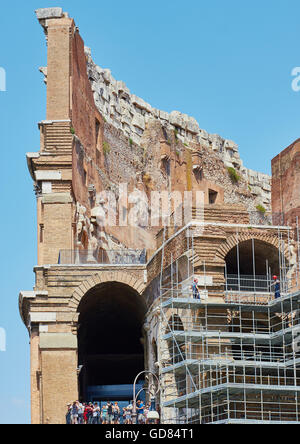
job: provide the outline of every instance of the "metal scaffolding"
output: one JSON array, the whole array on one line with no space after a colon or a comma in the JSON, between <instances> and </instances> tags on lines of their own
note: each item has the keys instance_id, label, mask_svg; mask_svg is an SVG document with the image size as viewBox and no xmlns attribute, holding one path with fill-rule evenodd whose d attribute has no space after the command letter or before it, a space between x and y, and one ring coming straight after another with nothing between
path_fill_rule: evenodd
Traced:
<instances>
[{"instance_id":1,"label":"metal scaffolding","mask_svg":"<svg viewBox=\"0 0 300 444\"><path fill-rule=\"evenodd\" d=\"M290 231L284 237L282 231L278 229L278 253L280 293L275 299L271 270L266 260L266 276L257 275L253 240L252 248L253 275L245 277L240 274L239 245L237 240L237 275L228 275L225 266L223 290L211 290L207 285L206 265L204 261L200 273L194 269L194 239L192 234L187 233L188 276L180 282L178 260L171 259L169 278L165 280L163 266L165 255L163 248L161 274L159 360L161 364L160 376L164 389L161 396L162 421L166 424L293 423L300 423L300 288L298 280L300 276L299 254L292 268ZM195 290L194 279L202 276L201 290ZM299 252L299 229L297 220L297 243Z\"/></svg>"}]
</instances>

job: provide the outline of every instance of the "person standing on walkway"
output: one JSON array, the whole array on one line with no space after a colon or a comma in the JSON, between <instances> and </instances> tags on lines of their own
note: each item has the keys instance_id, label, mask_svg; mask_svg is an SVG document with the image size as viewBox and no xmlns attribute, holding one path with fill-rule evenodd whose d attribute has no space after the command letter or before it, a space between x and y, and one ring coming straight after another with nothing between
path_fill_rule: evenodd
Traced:
<instances>
[{"instance_id":1,"label":"person standing on walkway","mask_svg":"<svg viewBox=\"0 0 300 444\"><path fill-rule=\"evenodd\" d=\"M117 425L119 424L120 410L120 409L117 402L116 401L113 407L113 422L116 426Z\"/></svg>"},{"instance_id":2,"label":"person standing on walkway","mask_svg":"<svg viewBox=\"0 0 300 444\"><path fill-rule=\"evenodd\" d=\"M108 420L108 424L110 424L110 426L113 422L113 407L111 403L112 402L108 402L107 407Z\"/></svg>"},{"instance_id":3,"label":"person standing on walkway","mask_svg":"<svg viewBox=\"0 0 300 444\"><path fill-rule=\"evenodd\" d=\"M126 413L125 418L125 424L132 424L132 415L133 407L132 403L130 403L125 410Z\"/></svg>"},{"instance_id":4,"label":"person standing on walkway","mask_svg":"<svg viewBox=\"0 0 300 444\"><path fill-rule=\"evenodd\" d=\"M274 284L275 299L279 299L281 296L280 280L279 280L277 276L273 276Z\"/></svg>"},{"instance_id":5,"label":"person standing on walkway","mask_svg":"<svg viewBox=\"0 0 300 444\"><path fill-rule=\"evenodd\" d=\"M145 423L144 410L144 404L143 402L139 400L137 404L138 419L138 423L140 424L144 424Z\"/></svg>"},{"instance_id":6,"label":"person standing on walkway","mask_svg":"<svg viewBox=\"0 0 300 444\"><path fill-rule=\"evenodd\" d=\"M72 411L71 413L72 408L72 404L68 404L67 407L68 411L67 409L66 419L66 423L67 425L71 425L72 423Z\"/></svg>"},{"instance_id":7,"label":"person standing on walkway","mask_svg":"<svg viewBox=\"0 0 300 444\"><path fill-rule=\"evenodd\" d=\"M103 424L107 424L108 407L107 403L103 405L102 412L102 422Z\"/></svg>"},{"instance_id":8,"label":"person standing on walkway","mask_svg":"<svg viewBox=\"0 0 300 444\"><path fill-rule=\"evenodd\" d=\"M88 424L88 420L89 406L88 404L85 404L84 415L84 424Z\"/></svg>"},{"instance_id":9,"label":"person standing on walkway","mask_svg":"<svg viewBox=\"0 0 300 444\"><path fill-rule=\"evenodd\" d=\"M200 300L200 295L198 287L198 281L199 280L195 279L192 285L193 298L196 299Z\"/></svg>"},{"instance_id":10,"label":"person standing on walkway","mask_svg":"<svg viewBox=\"0 0 300 444\"><path fill-rule=\"evenodd\" d=\"M84 404L80 403L78 405L78 422L80 425L84 424L84 411L85 407Z\"/></svg>"},{"instance_id":11,"label":"person standing on walkway","mask_svg":"<svg viewBox=\"0 0 300 444\"><path fill-rule=\"evenodd\" d=\"M145 407L144 413L145 423L146 424L148 424L148 416L150 409L151 406L150 403L147 403Z\"/></svg>"},{"instance_id":12,"label":"person standing on walkway","mask_svg":"<svg viewBox=\"0 0 300 444\"><path fill-rule=\"evenodd\" d=\"M78 423L78 415L79 417L78 413L79 409L78 402L74 402L72 406L71 412L72 416L72 425L77 425Z\"/></svg>"},{"instance_id":13,"label":"person standing on walkway","mask_svg":"<svg viewBox=\"0 0 300 444\"><path fill-rule=\"evenodd\" d=\"M99 424L100 413L100 409L98 403L95 403L93 410L93 419L92 424Z\"/></svg>"},{"instance_id":14,"label":"person standing on walkway","mask_svg":"<svg viewBox=\"0 0 300 444\"><path fill-rule=\"evenodd\" d=\"M92 424L93 420L93 404L91 403L89 403L88 414L87 412L88 420L88 424Z\"/></svg>"}]
</instances>

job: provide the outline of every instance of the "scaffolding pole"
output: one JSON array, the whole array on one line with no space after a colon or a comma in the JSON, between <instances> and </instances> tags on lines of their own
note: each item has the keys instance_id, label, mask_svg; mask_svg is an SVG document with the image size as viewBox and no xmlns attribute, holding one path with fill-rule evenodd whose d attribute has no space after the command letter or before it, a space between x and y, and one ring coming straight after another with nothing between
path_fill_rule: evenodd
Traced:
<instances>
[{"instance_id":1,"label":"scaffolding pole","mask_svg":"<svg viewBox=\"0 0 300 444\"><path fill-rule=\"evenodd\" d=\"M260 299L259 294L260 288L266 288L267 292L271 290L271 266L274 267L274 258L265 260L266 277L260 276L261 264L257 268L256 258L260 250L252 237L252 266L253 272L248 291L244 292L245 283L241 274L240 237L237 229L236 239L238 298L223 298L223 302L196 300L189 285L196 272L194 259L195 253L194 232L187 241L188 263L186 280L180 280L179 259L170 254L170 271L169 284L165 285L163 277L163 266L161 267L160 330L160 351L164 350L164 365L160 373L168 382L161 405L164 421L192 424L231 423L295 423L299 422L300 357L295 344L300 328L300 292L288 293L288 282L291 260L291 241L289 233L283 239L283 233L278 228L278 260L281 288L285 290L279 299ZM204 281L201 285L209 295L211 290L207 285L207 263L203 259L201 265ZM225 263L225 283L224 288L228 297L228 269ZM298 258L299 256L299 230L297 221ZM288 244L289 254L285 256L286 240ZM298 279L300 272L297 260L296 268ZM259 279L267 280L262 286ZM163 247L162 259L164 262L165 255Z\"/></svg>"}]
</instances>

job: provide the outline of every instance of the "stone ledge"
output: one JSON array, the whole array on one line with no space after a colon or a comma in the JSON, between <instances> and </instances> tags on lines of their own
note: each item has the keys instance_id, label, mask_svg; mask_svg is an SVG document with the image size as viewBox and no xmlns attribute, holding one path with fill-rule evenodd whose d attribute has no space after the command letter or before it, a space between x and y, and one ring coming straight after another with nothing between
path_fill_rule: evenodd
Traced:
<instances>
[{"instance_id":1,"label":"stone ledge","mask_svg":"<svg viewBox=\"0 0 300 444\"><path fill-rule=\"evenodd\" d=\"M40 333L40 349L43 350L51 349L53 350L58 349L62 349L77 350L77 337L70 333Z\"/></svg>"},{"instance_id":2,"label":"stone ledge","mask_svg":"<svg viewBox=\"0 0 300 444\"><path fill-rule=\"evenodd\" d=\"M53 194L45 195L44 195L42 199L42 203L50 203L54 204L59 203L65 204L63 203L72 203L73 201L71 195L68 193L51 193Z\"/></svg>"},{"instance_id":3,"label":"stone ledge","mask_svg":"<svg viewBox=\"0 0 300 444\"><path fill-rule=\"evenodd\" d=\"M60 7L53 7L51 8L41 8L36 10L35 12L38 20L43 20L57 18L62 18L63 16L63 9Z\"/></svg>"},{"instance_id":4,"label":"stone ledge","mask_svg":"<svg viewBox=\"0 0 300 444\"><path fill-rule=\"evenodd\" d=\"M29 159L35 159L40 157L40 153L38 152L28 152L27 154L26 152L26 157Z\"/></svg>"},{"instance_id":5,"label":"stone ledge","mask_svg":"<svg viewBox=\"0 0 300 444\"><path fill-rule=\"evenodd\" d=\"M53 170L40 170L35 172L35 177L37 181L61 181L62 179L62 175L61 171Z\"/></svg>"},{"instance_id":6,"label":"stone ledge","mask_svg":"<svg viewBox=\"0 0 300 444\"><path fill-rule=\"evenodd\" d=\"M48 296L48 291L21 291L20 293L20 297L23 299L36 299L37 296Z\"/></svg>"},{"instance_id":7,"label":"stone ledge","mask_svg":"<svg viewBox=\"0 0 300 444\"><path fill-rule=\"evenodd\" d=\"M43 322L50 323L55 323L57 319L57 317L56 313L50 312L52 313L44 312L31 312L30 315L30 323L45 323Z\"/></svg>"}]
</instances>

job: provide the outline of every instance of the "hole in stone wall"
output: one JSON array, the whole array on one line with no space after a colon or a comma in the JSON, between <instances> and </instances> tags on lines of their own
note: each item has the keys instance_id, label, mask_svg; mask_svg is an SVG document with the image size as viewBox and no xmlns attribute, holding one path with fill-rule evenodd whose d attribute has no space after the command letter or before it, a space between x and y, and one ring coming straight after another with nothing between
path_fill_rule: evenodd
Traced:
<instances>
[{"instance_id":1,"label":"hole in stone wall","mask_svg":"<svg viewBox=\"0 0 300 444\"><path fill-rule=\"evenodd\" d=\"M96 147L100 146L99 145L99 139L100 127L100 123L96 118L95 123L95 135Z\"/></svg>"},{"instance_id":2,"label":"hole in stone wall","mask_svg":"<svg viewBox=\"0 0 300 444\"><path fill-rule=\"evenodd\" d=\"M218 194L219 193L215 191L210 189L209 192L209 204L215 204L217 200Z\"/></svg>"}]
</instances>

